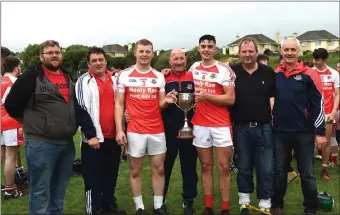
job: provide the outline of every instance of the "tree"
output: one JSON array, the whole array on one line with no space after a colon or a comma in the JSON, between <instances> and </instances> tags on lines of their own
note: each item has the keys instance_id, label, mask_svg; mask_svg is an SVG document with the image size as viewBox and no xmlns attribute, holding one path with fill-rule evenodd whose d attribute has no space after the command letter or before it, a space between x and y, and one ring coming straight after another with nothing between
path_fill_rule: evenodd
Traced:
<instances>
[{"instance_id":1,"label":"tree","mask_svg":"<svg viewBox=\"0 0 340 215\"><path fill-rule=\"evenodd\" d=\"M23 72L25 72L29 65L33 63L39 63L40 61L40 45L38 44L29 44L24 50L21 55L21 57L20 57L23 62L22 68Z\"/></svg>"},{"instance_id":2,"label":"tree","mask_svg":"<svg viewBox=\"0 0 340 215\"><path fill-rule=\"evenodd\" d=\"M63 56L63 65L67 68L69 72L71 77L76 77L77 75L77 71L82 69L86 69L87 67L87 61L86 57L89 49L87 46L81 45L70 45L72 46L68 46L64 51Z\"/></svg>"},{"instance_id":3,"label":"tree","mask_svg":"<svg viewBox=\"0 0 340 215\"><path fill-rule=\"evenodd\" d=\"M163 53L156 57L154 57L155 61L153 65L153 69L154 68L160 71L165 68L169 68L169 65L168 60L170 55L168 54L170 53Z\"/></svg>"},{"instance_id":4,"label":"tree","mask_svg":"<svg viewBox=\"0 0 340 215\"><path fill-rule=\"evenodd\" d=\"M192 64L193 66L193 62L194 63L201 60L201 57L196 47L186 53L187 61L187 70L189 69Z\"/></svg>"}]
</instances>

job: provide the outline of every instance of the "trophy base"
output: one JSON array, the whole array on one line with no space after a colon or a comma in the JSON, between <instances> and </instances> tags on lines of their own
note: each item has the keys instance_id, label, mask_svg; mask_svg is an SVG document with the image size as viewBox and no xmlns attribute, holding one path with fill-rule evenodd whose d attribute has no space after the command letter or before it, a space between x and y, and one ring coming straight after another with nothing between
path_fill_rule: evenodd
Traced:
<instances>
[{"instance_id":1,"label":"trophy base","mask_svg":"<svg viewBox=\"0 0 340 215\"><path fill-rule=\"evenodd\" d=\"M180 130L179 131L177 138L180 139L192 139L196 137L193 134L193 130L190 128L184 128Z\"/></svg>"}]
</instances>

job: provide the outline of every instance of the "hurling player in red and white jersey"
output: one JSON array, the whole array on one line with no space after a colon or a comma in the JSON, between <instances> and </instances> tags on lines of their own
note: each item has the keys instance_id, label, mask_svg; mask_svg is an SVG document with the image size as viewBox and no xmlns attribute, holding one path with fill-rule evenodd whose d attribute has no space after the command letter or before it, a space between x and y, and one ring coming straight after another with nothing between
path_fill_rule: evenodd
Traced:
<instances>
[{"instance_id":1,"label":"hurling player in red and white jersey","mask_svg":"<svg viewBox=\"0 0 340 215\"><path fill-rule=\"evenodd\" d=\"M331 137L333 133L333 123L335 123L336 116L339 103L340 94L339 93L339 73L333 69L327 66L326 62L328 57L328 52L325 48L314 49L313 56L314 60L314 68L319 74L322 82L324 94L324 108L326 124L326 131L327 143L322 149L322 164L321 175L323 179L329 180L331 179L328 175L327 170L328 162L331 155ZM337 160L337 147L333 147L336 154L333 159Z\"/></svg>"},{"instance_id":2,"label":"hurling player in red and white jersey","mask_svg":"<svg viewBox=\"0 0 340 215\"><path fill-rule=\"evenodd\" d=\"M3 60L2 65L5 72L3 77L1 77L1 134L0 141L2 146L3 144L6 148L5 152L6 158L4 167L5 183L6 183L5 190L5 199L17 198L22 196L24 192L15 190L15 170L19 148L20 146L24 144L23 137L22 125L16 120L9 116L4 106L5 101L10 91L12 86L20 74L21 69L20 64L20 60L12 56L8 56Z\"/></svg>"},{"instance_id":3,"label":"hurling player in red and white jersey","mask_svg":"<svg viewBox=\"0 0 340 215\"><path fill-rule=\"evenodd\" d=\"M170 103L176 102L176 93L172 91L165 95L165 80L163 75L159 72L150 67L151 62L153 55L153 44L148 40L144 39L137 42L134 52L136 59L136 65L120 72L117 79L117 85L115 103L116 139L119 144L127 146L129 155L130 174L129 179L134 201L136 206L136 214L140 215L145 214L142 196L142 180L141 182L144 156L146 152L148 153L152 172L152 182L154 194L154 214L159 215L164 215L168 213L163 205L163 193L165 180L164 175L164 164L166 149L165 137L163 123L160 110L164 108ZM132 120L127 123L127 137L122 128L124 105Z\"/></svg>"},{"instance_id":4,"label":"hurling player in red and white jersey","mask_svg":"<svg viewBox=\"0 0 340 215\"><path fill-rule=\"evenodd\" d=\"M196 147L201 164L201 169L203 189L205 201L205 208L202 214L209 215L214 214L213 209L213 147L216 151L217 164L219 171L219 177L220 191L222 203L221 208L221 214L225 215L229 214L229 204L231 183L230 162L233 142L232 142L230 114L226 106L233 105L235 98L234 83L236 76L230 67L220 63L213 58L216 48L216 40L214 36L210 35L204 35L199 40L198 50L203 61L194 63L189 70L192 71L195 88L196 111L192 120L194 136L193 143Z\"/></svg>"}]
</instances>

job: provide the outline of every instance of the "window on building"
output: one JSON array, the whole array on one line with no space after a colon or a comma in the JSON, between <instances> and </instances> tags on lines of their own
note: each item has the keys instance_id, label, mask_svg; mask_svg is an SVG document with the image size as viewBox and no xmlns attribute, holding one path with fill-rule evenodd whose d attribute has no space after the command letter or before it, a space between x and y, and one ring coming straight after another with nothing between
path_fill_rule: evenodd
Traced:
<instances>
[{"instance_id":1,"label":"window on building","mask_svg":"<svg viewBox=\"0 0 340 215\"><path fill-rule=\"evenodd\" d=\"M333 41L328 41L328 46L334 46L335 44L335 42Z\"/></svg>"},{"instance_id":2,"label":"window on building","mask_svg":"<svg viewBox=\"0 0 340 215\"><path fill-rule=\"evenodd\" d=\"M307 47L307 42L302 42L301 45L303 47Z\"/></svg>"},{"instance_id":3,"label":"window on building","mask_svg":"<svg viewBox=\"0 0 340 215\"><path fill-rule=\"evenodd\" d=\"M320 46L321 45L321 41L315 41L316 46Z\"/></svg>"}]
</instances>

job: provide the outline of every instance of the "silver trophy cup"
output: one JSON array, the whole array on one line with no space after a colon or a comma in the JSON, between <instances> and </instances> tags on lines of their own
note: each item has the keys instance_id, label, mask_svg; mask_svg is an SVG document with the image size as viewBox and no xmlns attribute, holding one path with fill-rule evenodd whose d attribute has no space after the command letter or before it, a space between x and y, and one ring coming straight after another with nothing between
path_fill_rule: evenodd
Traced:
<instances>
[{"instance_id":1,"label":"silver trophy cup","mask_svg":"<svg viewBox=\"0 0 340 215\"><path fill-rule=\"evenodd\" d=\"M182 139L190 139L194 138L193 132L192 128L189 127L187 118L187 114L190 109L193 108L194 104L194 94L192 93L180 93L179 92L177 102L178 100L178 104L176 104L180 109L184 111L184 125L182 129L180 129L178 134L177 138Z\"/></svg>"}]
</instances>

